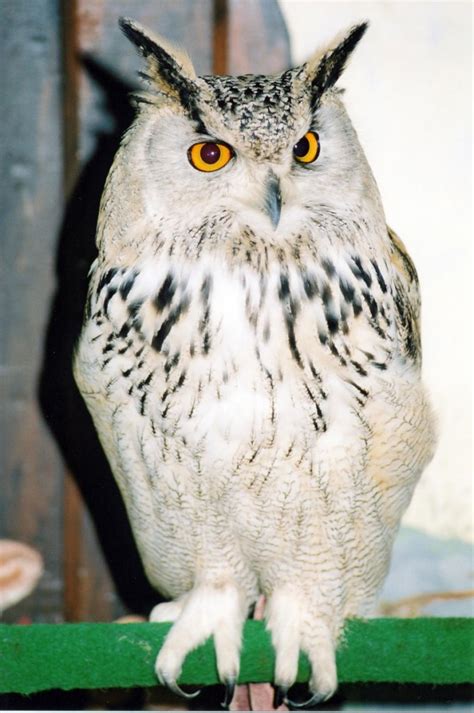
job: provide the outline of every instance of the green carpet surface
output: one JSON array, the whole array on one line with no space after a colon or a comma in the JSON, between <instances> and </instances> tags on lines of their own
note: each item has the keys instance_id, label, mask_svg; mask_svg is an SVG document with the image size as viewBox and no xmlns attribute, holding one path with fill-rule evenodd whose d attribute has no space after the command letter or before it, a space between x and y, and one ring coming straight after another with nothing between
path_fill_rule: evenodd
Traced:
<instances>
[{"instance_id":1,"label":"green carpet surface","mask_svg":"<svg viewBox=\"0 0 474 713\"><path fill-rule=\"evenodd\" d=\"M31 693L53 689L64 690L121 687L155 686L154 661L171 624L132 624L86 623L69 624L0 625L0 693ZM474 682L474 619L438 618L392 619L355 620L348 622L337 656L337 664L340 683L400 683L446 685ZM273 680L274 655L269 636L262 622L248 621L245 626L241 660L240 682L264 682ZM218 683L213 644L211 639L187 656L180 679L180 684L209 685ZM309 665L305 656L301 654L297 681L308 681Z\"/></svg>"}]
</instances>

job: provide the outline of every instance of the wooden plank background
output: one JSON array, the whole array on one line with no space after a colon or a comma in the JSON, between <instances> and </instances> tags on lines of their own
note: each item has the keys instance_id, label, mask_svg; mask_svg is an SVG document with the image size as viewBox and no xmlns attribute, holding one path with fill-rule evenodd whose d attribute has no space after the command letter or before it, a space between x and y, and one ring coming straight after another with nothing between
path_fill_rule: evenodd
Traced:
<instances>
[{"instance_id":1,"label":"wooden plank background","mask_svg":"<svg viewBox=\"0 0 474 713\"><path fill-rule=\"evenodd\" d=\"M63 607L63 536L62 532L63 468L59 450L50 433L39 403L38 388L51 300L54 289L54 266L57 238L63 211L62 170L63 159L62 122L60 20L56 0L3 0L0 6L0 95L2 103L0 137L0 182L1 306L0 344L1 406L0 536L20 540L35 546L45 557L46 570L40 585L29 601L27 610L35 619L53 621L61 619ZM6 620L15 620L24 605L4 614Z\"/></svg>"},{"instance_id":2,"label":"wooden plank background","mask_svg":"<svg viewBox=\"0 0 474 713\"><path fill-rule=\"evenodd\" d=\"M0 27L2 125L0 130L1 188L0 224L2 305L0 332L1 416L1 449L0 536L23 541L37 548L45 558L46 572L33 596L6 612L4 620L15 621L26 612L35 621L108 621L127 611L146 613L157 599L144 577L122 503L71 374L71 356L81 323L89 266L95 256L94 233L101 190L121 136L133 117L126 93L134 85L141 60L117 28L117 18L122 14L133 18L187 49L199 73L277 72L290 65L289 41L277 0L29 0L1 0Z\"/></svg>"}]
</instances>

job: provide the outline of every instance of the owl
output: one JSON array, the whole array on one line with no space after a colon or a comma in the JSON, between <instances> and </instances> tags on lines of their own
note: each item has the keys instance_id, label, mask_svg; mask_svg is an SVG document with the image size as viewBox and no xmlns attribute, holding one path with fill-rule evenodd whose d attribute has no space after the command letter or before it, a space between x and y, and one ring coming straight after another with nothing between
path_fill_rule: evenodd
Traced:
<instances>
[{"instance_id":1,"label":"owl","mask_svg":"<svg viewBox=\"0 0 474 713\"><path fill-rule=\"evenodd\" d=\"M155 663L158 680L175 691L183 662L192 649L213 636L219 677L230 693L238 677L242 627L259 596L265 595L265 618L276 655L274 678L277 706L295 681L300 650L306 653L311 665L308 706L329 698L337 688L335 653L346 619L370 614L387 571L394 537L420 474L434 453L435 429L430 403L421 381L420 302L416 270L401 240L386 224L379 192L336 85L349 57L366 30L366 22L353 27L302 65L275 76L197 76L188 57L129 19L121 19L121 28L146 59L145 90L135 94L136 118L122 140L103 193L97 229L98 256L92 266L83 329L75 352L74 373L124 500L146 573L154 587L169 601L154 607L150 619L174 622Z\"/></svg>"}]
</instances>

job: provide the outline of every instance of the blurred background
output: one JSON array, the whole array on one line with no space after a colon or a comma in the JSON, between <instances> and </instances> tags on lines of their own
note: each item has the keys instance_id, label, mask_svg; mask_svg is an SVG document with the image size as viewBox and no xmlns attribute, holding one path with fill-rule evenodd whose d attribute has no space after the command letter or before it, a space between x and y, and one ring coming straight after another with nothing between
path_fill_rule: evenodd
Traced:
<instances>
[{"instance_id":1,"label":"blurred background","mask_svg":"<svg viewBox=\"0 0 474 713\"><path fill-rule=\"evenodd\" d=\"M116 27L118 15L129 15L187 49L199 73L277 72L302 60L350 24L367 18L371 25L342 79L346 104L381 190L388 222L404 241L418 268L423 296L424 375L439 419L440 441L436 457L421 480L399 536L379 613L403 615L472 615L473 531L471 447L472 316L469 308L471 284L471 4L459 2L322 2L311 0L111 0L0 0L0 97L2 112L0 135L1 354L0 450L1 454L0 536L32 545L42 556L45 570L31 596L4 612L3 621L110 621L127 612L146 614L157 598L146 583L117 490L71 376L70 360L82 319L88 268L94 257L94 230L101 190L122 133L133 119L126 93L136 86L140 60Z\"/></svg>"}]
</instances>

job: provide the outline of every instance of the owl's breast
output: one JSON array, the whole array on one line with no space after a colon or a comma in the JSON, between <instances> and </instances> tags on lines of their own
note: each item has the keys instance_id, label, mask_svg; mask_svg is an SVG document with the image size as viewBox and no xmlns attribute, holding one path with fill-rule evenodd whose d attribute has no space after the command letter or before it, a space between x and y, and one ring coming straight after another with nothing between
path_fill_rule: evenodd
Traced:
<instances>
[{"instance_id":1,"label":"owl's breast","mask_svg":"<svg viewBox=\"0 0 474 713\"><path fill-rule=\"evenodd\" d=\"M369 396L376 396L397 360L389 290L379 267L352 261L349 256L338 261L326 259L305 265L271 263L265 273L246 266L232 269L224 263L204 259L194 264L161 260L132 268L111 269L96 273L91 284L89 317L80 348L96 389L117 402L134 402L137 414L151 419L153 431L185 439L187 443L204 444L218 453L250 451L277 443L284 450L293 449L296 442L309 444L341 420L341 416L353 409L362 409Z\"/></svg>"},{"instance_id":2,"label":"owl's breast","mask_svg":"<svg viewBox=\"0 0 474 713\"><path fill-rule=\"evenodd\" d=\"M120 486L155 580L167 591L185 591L192 579L192 562L177 590L177 574L166 569L175 556L181 570L185 551L194 563L205 531L213 537L232 521L241 548L252 563L266 561L275 544L273 533L307 532L315 512L327 530L320 538L334 538L337 548L352 539L352 524L370 519L370 527L380 528L380 519L394 532L414 481L431 454L429 415L416 371L399 356L388 282L363 264L346 269L335 264L283 267L276 263L266 274L203 262L191 265L160 261L143 267L98 270L93 274L86 321L77 352L75 373Z\"/></svg>"}]
</instances>

